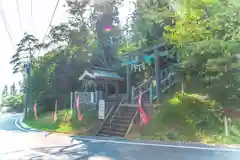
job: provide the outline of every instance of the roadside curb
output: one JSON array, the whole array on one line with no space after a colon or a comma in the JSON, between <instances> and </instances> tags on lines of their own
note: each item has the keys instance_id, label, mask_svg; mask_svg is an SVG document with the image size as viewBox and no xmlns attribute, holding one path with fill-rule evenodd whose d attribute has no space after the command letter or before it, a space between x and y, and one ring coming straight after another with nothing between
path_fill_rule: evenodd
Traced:
<instances>
[{"instance_id":1,"label":"roadside curb","mask_svg":"<svg viewBox=\"0 0 240 160\"><path fill-rule=\"evenodd\" d=\"M103 137L97 137L97 140L96 137L92 136L86 136L76 135L64 133L53 132L41 130L36 129L31 127L25 123L23 121L23 117L22 117L20 118L15 121L15 125L21 130L25 132L41 132L47 134L44 136L52 135L50 134L61 135L65 135L77 140L81 140L86 139L84 140L99 141L116 141L120 140L121 141L127 140L129 139L117 137L107 137L109 138Z\"/></svg>"},{"instance_id":2,"label":"roadside curb","mask_svg":"<svg viewBox=\"0 0 240 160\"><path fill-rule=\"evenodd\" d=\"M163 147L174 148L184 148L201 150L224 151L235 151L239 152L240 151L240 147L235 145L218 145L214 144L210 145L205 144L187 143L169 143L161 141L159 142L150 141L138 140L131 140L124 138L114 137L108 138L104 137L86 136L81 136L61 133L57 133L53 132L43 131L32 128L23 122L23 117L16 119L15 124L19 129L25 132L39 132L44 133L45 136L52 135L50 134L59 135L64 135L68 136L72 138L72 140L85 140L94 142L98 142L122 144L134 145L149 146Z\"/></svg>"},{"instance_id":3,"label":"roadside curb","mask_svg":"<svg viewBox=\"0 0 240 160\"><path fill-rule=\"evenodd\" d=\"M40 132L42 131L33 128L29 126L25 123L23 121L23 117L20 118L15 121L15 125L21 130L27 132L32 131L36 132Z\"/></svg>"}]
</instances>

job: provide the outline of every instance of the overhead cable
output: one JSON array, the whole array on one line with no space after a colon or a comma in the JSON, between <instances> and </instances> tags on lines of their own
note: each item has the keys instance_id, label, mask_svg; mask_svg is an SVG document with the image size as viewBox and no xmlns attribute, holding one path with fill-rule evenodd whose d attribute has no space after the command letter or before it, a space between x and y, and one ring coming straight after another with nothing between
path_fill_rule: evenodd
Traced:
<instances>
[{"instance_id":1,"label":"overhead cable","mask_svg":"<svg viewBox=\"0 0 240 160\"><path fill-rule=\"evenodd\" d=\"M4 23L6 31L7 31L9 38L11 42L13 51L15 51L15 47L12 36L11 35L9 27L5 13L3 9L2 0L0 0L0 11L1 17Z\"/></svg>"},{"instance_id":2,"label":"overhead cable","mask_svg":"<svg viewBox=\"0 0 240 160\"><path fill-rule=\"evenodd\" d=\"M51 17L49 24L47 28L47 30L42 40L42 42L44 42L47 36L49 30L52 24L53 19L55 15L57 8L59 4L60 0L57 0L57 2L55 6L54 10Z\"/></svg>"},{"instance_id":3,"label":"overhead cable","mask_svg":"<svg viewBox=\"0 0 240 160\"><path fill-rule=\"evenodd\" d=\"M16 0L17 11L18 15L19 22L21 31L24 32L23 29L22 24L20 11L19 6L18 0Z\"/></svg>"}]
</instances>

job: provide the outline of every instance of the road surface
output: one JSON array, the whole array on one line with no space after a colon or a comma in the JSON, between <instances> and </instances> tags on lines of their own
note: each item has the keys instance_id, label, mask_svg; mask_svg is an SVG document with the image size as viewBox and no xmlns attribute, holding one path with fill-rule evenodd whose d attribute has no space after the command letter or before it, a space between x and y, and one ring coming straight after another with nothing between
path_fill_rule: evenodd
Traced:
<instances>
[{"instance_id":1,"label":"road surface","mask_svg":"<svg viewBox=\"0 0 240 160\"><path fill-rule=\"evenodd\" d=\"M18 124L18 120L22 114L4 114L0 116L0 159L7 160L38 160L42 159L51 160L57 159L68 160L130 160L147 160L151 159L164 160L239 160L240 154L240 150L236 148L216 147L198 144L169 144L161 142L157 143L134 141L106 139L97 137L71 137L66 135L56 134L49 134L42 132L24 130ZM104 158L106 159L100 159L100 157Z\"/></svg>"}]
</instances>

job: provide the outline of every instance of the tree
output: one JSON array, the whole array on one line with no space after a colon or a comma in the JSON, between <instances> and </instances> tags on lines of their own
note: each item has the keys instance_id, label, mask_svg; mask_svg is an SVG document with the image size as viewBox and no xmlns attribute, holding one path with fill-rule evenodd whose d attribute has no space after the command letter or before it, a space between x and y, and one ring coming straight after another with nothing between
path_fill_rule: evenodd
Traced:
<instances>
[{"instance_id":1,"label":"tree","mask_svg":"<svg viewBox=\"0 0 240 160\"><path fill-rule=\"evenodd\" d=\"M8 96L8 87L9 86L5 85L2 92L2 97L4 97Z\"/></svg>"},{"instance_id":2,"label":"tree","mask_svg":"<svg viewBox=\"0 0 240 160\"><path fill-rule=\"evenodd\" d=\"M103 67L111 67L114 63L116 59L115 57L117 52L117 47L118 47L117 43L116 38L119 34L118 23L119 25L118 13L117 8L121 3L117 1L113 1L110 3L94 3L91 7L88 1L71 1L69 0L67 4L68 4L68 12L72 15L68 23L73 27L77 28L78 31L84 31L84 33L88 33L83 43L87 46L84 50L93 55L94 59L98 59L98 60ZM110 27L111 29L108 33L105 29L106 27ZM87 12L89 16L85 16Z\"/></svg>"},{"instance_id":3,"label":"tree","mask_svg":"<svg viewBox=\"0 0 240 160\"><path fill-rule=\"evenodd\" d=\"M16 90L15 83L13 83L10 87L10 94L11 96L15 96L16 94Z\"/></svg>"},{"instance_id":4,"label":"tree","mask_svg":"<svg viewBox=\"0 0 240 160\"><path fill-rule=\"evenodd\" d=\"M56 99L64 101L59 103L68 105L69 101L69 94L71 91L80 90L84 87L78 79L85 69L94 66L102 67L111 66L113 62L105 61L106 56L111 61L111 57L115 57L117 47L110 51L105 52L103 48L100 44L104 40L108 40L104 36L113 36L118 35L118 31L114 28L113 32L109 33L102 31L101 32L106 35L99 38L97 33L95 24L96 24L99 17L95 19L93 12L90 12L89 18L86 14L89 10L89 1L77 1L68 1L68 7L71 17L68 23L64 23L52 27L48 36L47 42L41 46L51 50L43 55L42 56L34 57L32 63L32 70L30 78L30 92L32 103L38 103L38 105L42 107L40 111L45 111L53 109L52 107ZM103 47L110 45L106 41L103 42L107 44ZM111 21L111 16L106 17ZM113 45L117 46L117 42ZM39 47L31 47L35 49ZM88 22L94 19L95 21ZM38 46L39 42L35 44ZM111 25L114 22L110 22ZM60 98L64 96L64 99Z\"/></svg>"},{"instance_id":5,"label":"tree","mask_svg":"<svg viewBox=\"0 0 240 160\"><path fill-rule=\"evenodd\" d=\"M36 55L36 51L40 49L42 46L43 45L39 43L38 39L37 39L32 35L30 35L26 33L25 32L24 36L17 45L17 49L16 53L12 56L12 59L10 63L11 64L13 65L13 73L15 73L22 72L25 64L28 62L31 63L33 63L34 60Z\"/></svg>"},{"instance_id":6,"label":"tree","mask_svg":"<svg viewBox=\"0 0 240 160\"><path fill-rule=\"evenodd\" d=\"M19 93L23 93L25 90L24 91L25 88L24 81L19 81L18 84L19 89Z\"/></svg>"},{"instance_id":7,"label":"tree","mask_svg":"<svg viewBox=\"0 0 240 160\"><path fill-rule=\"evenodd\" d=\"M117 42L117 37L120 35L119 26L120 21L118 15L119 15L118 11L118 7L119 5L118 1L112 1L111 3L95 4L94 7L94 14L98 13L96 14L98 15L94 17L96 24L95 22L96 33L97 39L101 48L102 48L104 53L104 57L103 59L105 63L108 66L112 66L116 62L116 58L115 58L118 45Z\"/></svg>"},{"instance_id":8,"label":"tree","mask_svg":"<svg viewBox=\"0 0 240 160\"><path fill-rule=\"evenodd\" d=\"M163 27L168 24L169 19L171 19L170 14L169 6L169 2L167 0L159 1L151 0L147 1L143 0L138 0L135 5L136 9L132 16L131 21L133 22L131 26L132 28L133 34L132 41L139 47L146 47L148 48L154 45L161 43L161 42L163 38L163 31L164 31ZM165 13L161 15L159 14L155 14L159 12L163 12Z\"/></svg>"},{"instance_id":9,"label":"tree","mask_svg":"<svg viewBox=\"0 0 240 160\"><path fill-rule=\"evenodd\" d=\"M69 38L71 31L70 27L69 25L65 23L61 23L60 25L53 26L50 30L48 38L49 40L50 41L43 46L47 48L51 47L55 47L54 46L59 48L59 46L63 46L63 47L67 45L69 42Z\"/></svg>"},{"instance_id":10,"label":"tree","mask_svg":"<svg viewBox=\"0 0 240 160\"><path fill-rule=\"evenodd\" d=\"M237 27L239 24L238 8L234 5L230 4L226 1L200 1L190 0L188 1L184 1L184 5L181 10L182 14L174 13L175 25L173 26L169 25L165 27L166 31L164 35L167 41L174 46L174 51L176 51L180 54L181 60L178 66L182 72L189 75L194 81L198 80L198 84L204 84L207 94L219 102L224 106L227 106L234 101L239 103L240 92L239 94L238 88L240 83L238 73L238 69L240 66L238 58L239 42L239 34Z\"/></svg>"}]
</instances>

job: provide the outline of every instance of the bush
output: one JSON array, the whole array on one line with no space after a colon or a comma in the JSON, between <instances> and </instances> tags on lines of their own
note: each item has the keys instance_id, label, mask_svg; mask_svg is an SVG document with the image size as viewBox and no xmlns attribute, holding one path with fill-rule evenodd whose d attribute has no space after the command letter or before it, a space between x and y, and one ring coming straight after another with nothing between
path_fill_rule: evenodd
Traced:
<instances>
[{"instance_id":1,"label":"bush","mask_svg":"<svg viewBox=\"0 0 240 160\"><path fill-rule=\"evenodd\" d=\"M221 128L223 127L222 122L223 124L223 113L222 109L215 101L211 100L207 97L195 94L177 93L173 98L169 100L167 106L163 109L162 116L162 120L167 123L171 121L171 122L176 121L186 123L191 125L195 128L203 130L213 130L220 127Z\"/></svg>"},{"instance_id":2,"label":"bush","mask_svg":"<svg viewBox=\"0 0 240 160\"><path fill-rule=\"evenodd\" d=\"M12 96L5 97L7 98L4 100L2 105L5 106L14 108L23 107L24 103L23 105L23 95L16 95Z\"/></svg>"}]
</instances>

